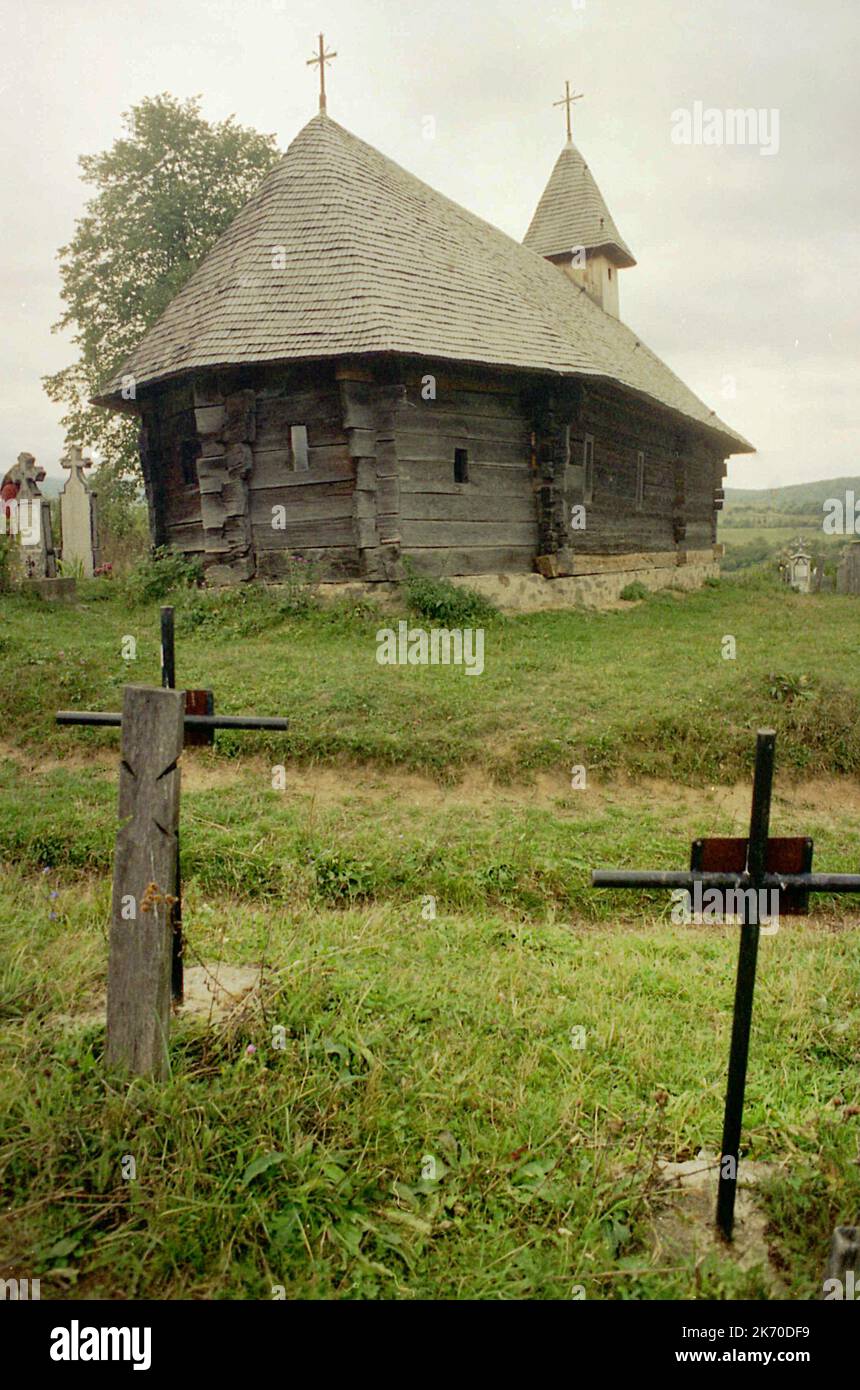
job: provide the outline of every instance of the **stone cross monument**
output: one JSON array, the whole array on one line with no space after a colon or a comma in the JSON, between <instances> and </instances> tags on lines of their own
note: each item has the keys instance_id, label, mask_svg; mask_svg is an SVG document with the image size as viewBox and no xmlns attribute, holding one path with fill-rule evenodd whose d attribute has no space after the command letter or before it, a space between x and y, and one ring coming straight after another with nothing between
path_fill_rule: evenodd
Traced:
<instances>
[{"instance_id":1,"label":"stone cross monument","mask_svg":"<svg viewBox=\"0 0 860 1390\"><path fill-rule=\"evenodd\" d=\"M787 583L799 593L809 593L812 573L811 555L805 550L804 541L800 537L794 544L788 560Z\"/></svg>"},{"instance_id":2,"label":"stone cross monument","mask_svg":"<svg viewBox=\"0 0 860 1390\"><path fill-rule=\"evenodd\" d=\"M21 533L21 560L25 578L42 579L56 577L56 557L53 544L50 508L50 502L42 496L39 485L45 478L45 470L36 464L35 456L23 451L18 457L15 467L6 475L6 482L17 486L17 501L19 514L28 517L26 527Z\"/></svg>"},{"instance_id":3,"label":"stone cross monument","mask_svg":"<svg viewBox=\"0 0 860 1390\"><path fill-rule=\"evenodd\" d=\"M92 467L92 459L84 458L79 446L75 444L61 461L62 466L70 471L60 496L60 506L62 529L62 558L65 563L81 563L83 576L90 579L99 564L96 495L85 478L82 470Z\"/></svg>"}]
</instances>

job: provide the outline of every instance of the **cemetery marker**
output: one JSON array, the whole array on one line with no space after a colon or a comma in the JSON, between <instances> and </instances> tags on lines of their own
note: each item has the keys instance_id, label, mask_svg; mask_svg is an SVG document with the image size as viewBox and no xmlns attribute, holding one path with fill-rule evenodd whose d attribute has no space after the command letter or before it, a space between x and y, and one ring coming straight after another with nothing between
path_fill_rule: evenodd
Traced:
<instances>
[{"instance_id":1,"label":"cemetery marker","mask_svg":"<svg viewBox=\"0 0 860 1390\"><path fill-rule=\"evenodd\" d=\"M124 949L115 968L121 971L113 988L114 998L126 1000L125 979L139 970L144 989L139 1009L128 1013L130 1034L121 1027L115 1052L111 1049L112 1019L120 1020L126 1006L111 1008L111 986L116 952L129 935L129 922L116 916L123 897L139 903L136 886L128 886L137 875L129 869L123 889L117 877L128 856L123 824L117 836L114 885L114 922L111 933L108 1016L108 1052L132 1071L161 1076L156 1039L145 1020L156 1018L166 1046L167 1031L160 991L165 932L169 941L168 996L180 1003L183 997L183 960L181 882L179 858L179 770L163 759L164 749L149 731L140 738L135 726L154 727L154 709L179 708L179 748L171 763L175 763L183 746L201 742L213 743L215 729L287 731L290 722L282 717L214 716L214 697L211 691L175 691L174 610L170 607L161 608L161 647L162 687L125 686L123 712L59 711L55 717L59 725L122 727L123 751L120 775L120 821L129 817L146 844L146 807L137 809L137 795L146 796L153 777L160 790L160 778L176 778L176 816L154 821L148 853L153 870L143 889L148 911L154 908L156 924L162 906L164 920L156 933L143 931L139 915L135 921L148 945L143 959ZM165 862L155 874L156 859L165 852L160 834L171 837L173 866ZM139 694L169 697L168 704L140 706ZM153 774L150 757L163 766ZM130 692L138 693L129 705ZM131 1046L129 1035L138 1040ZM135 727L127 727L130 717Z\"/></svg>"},{"instance_id":2,"label":"cemetery marker","mask_svg":"<svg viewBox=\"0 0 860 1390\"><path fill-rule=\"evenodd\" d=\"M696 883L703 889L730 890L744 894L723 1130L716 1220L723 1237L732 1239L742 1119L760 927L759 914L760 892L777 891L781 913L803 914L807 909L808 892L860 892L860 875L811 873L813 843L809 838L777 839L768 836L776 735L772 729L758 731L749 838L745 840L731 839L698 840L693 845L690 872L622 870L593 870L593 887L685 889L692 894Z\"/></svg>"},{"instance_id":3,"label":"cemetery marker","mask_svg":"<svg viewBox=\"0 0 860 1390\"><path fill-rule=\"evenodd\" d=\"M125 686L122 721L122 757L119 786L119 825L115 849L108 975L106 1064L158 1080L166 1079L168 1068L167 1042L169 1027L174 928L171 908L176 899L180 774L177 764L183 745L183 702L181 693L149 687Z\"/></svg>"}]
</instances>

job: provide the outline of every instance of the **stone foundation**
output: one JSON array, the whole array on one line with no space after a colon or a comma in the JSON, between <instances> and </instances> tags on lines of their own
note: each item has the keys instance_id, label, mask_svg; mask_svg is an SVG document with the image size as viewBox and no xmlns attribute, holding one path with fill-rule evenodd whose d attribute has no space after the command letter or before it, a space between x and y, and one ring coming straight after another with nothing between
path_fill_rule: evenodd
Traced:
<instances>
[{"instance_id":1,"label":"stone foundation","mask_svg":"<svg viewBox=\"0 0 860 1390\"><path fill-rule=\"evenodd\" d=\"M593 557L589 571L567 577L548 579L537 573L472 575L451 577L450 582L459 587L470 588L482 594L503 612L529 612L580 607L599 609L618 605L622 589L636 581L652 592L667 588L687 591L699 588L708 578L719 578L722 546L711 549L687 553L685 563L679 565L676 553ZM321 583L316 587L321 597L335 599L344 595L386 601L397 597L400 586L395 583ZM589 563L582 559L583 570Z\"/></svg>"}]
</instances>

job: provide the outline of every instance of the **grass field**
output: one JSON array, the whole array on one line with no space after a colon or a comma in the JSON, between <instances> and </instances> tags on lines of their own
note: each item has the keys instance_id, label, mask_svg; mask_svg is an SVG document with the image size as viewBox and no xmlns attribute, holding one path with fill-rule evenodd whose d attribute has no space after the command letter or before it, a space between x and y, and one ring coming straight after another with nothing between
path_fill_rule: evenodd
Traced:
<instances>
[{"instance_id":1,"label":"grass field","mask_svg":"<svg viewBox=\"0 0 860 1390\"><path fill-rule=\"evenodd\" d=\"M0 807L3 1102L1 1264L42 1281L43 1297L270 1298L274 1287L307 1298L571 1298L767 1297L769 1273L714 1248L706 1257L657 1247L658 1160L682 1161L719 1144L737 928L675 926L660 895L599 893L586 885L598 864L683 867L695 833L744 834L754 729L772 723L779 731L774 833L813 833L817 867L857 871L860 812L860 605L846 597L801 598L755 576L602 614L568 613L487 620L484 671L377 665L375 631L400 617L353 604L303 612L273 593L176 598L179 683L214 686L219 711L290 715L288 736L219 735L218 748L183 755L182 859L187 960L259 967L262 989L253 1007L217 1028L179 1019L171 1038L171 1081L127 1086L103 1071L101 1023L116 795L117 734L55 727L58 707L118 708L126 681L158 681L158 603L131 607L105 584L68 609L6 598L0 642ZM831 1226L860 1217L860 974L857 902L821 901L809 919L787 919L762 945L745 1128L746 1157L777 1165L764 1190L768 1250L786 1296L816 1297ZM571 766L587 767L586 788L571 789ZM272 767L285 767L286 789L273 790ZM123 1177L123 1157L134 1157L136 1178Z\"/></svg>"}]
</instances>

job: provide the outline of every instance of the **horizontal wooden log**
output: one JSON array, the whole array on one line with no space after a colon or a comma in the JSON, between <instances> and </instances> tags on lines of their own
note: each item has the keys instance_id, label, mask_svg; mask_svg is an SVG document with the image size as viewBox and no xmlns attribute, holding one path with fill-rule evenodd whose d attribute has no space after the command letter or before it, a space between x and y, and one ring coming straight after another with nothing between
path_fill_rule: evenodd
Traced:
<instances>
[{"instance_id":1,"label":"horizontal wooden log","mask_svg":"<svg viewBox=\"0 0 860 1390\"><path fill-rule=\"evenodd\" d=\"M422 521L401 519L401 535L403 547L410 549L471 546L482 547L504 547L535 546L537 539L537 522Z\"/></svg>"},{"instance_id":2,"label":"horizontal wooden log","mask_svg":"<svg viewBox=\"0 0 860 1390\"><path fill-rule=\"evenodd\" d=\"M261 450L255 447L253 467L248 482L252 491L262 488L300 488L316 484L337 482L354 478L356 466L349 456L345 445L335 445L309 448L308 470L293 471L291 454L288 448Z\"/></svg>"},{"instance_id":3,"label":"horizontal wooden log","mask_svg":"<svg viewBox=\"0 0 860 1390\"><path fill-rule=\"evenodd\" d=\"M409 436L417 436L455 441L497 441L501 443L516 443L525 448L530 437L530 429L524 421L500 419L426 409L420 412L406 407L397 412L395 428L398 441Z\"/></svg>"},{"instance_id":4,"label":"horizontal wooden log","mask_svg":"<svg viewBox=\"0 0 860 1390\"><path fill-rule=\"evenodd\" d=\"M189 490L185 492L176 494L164 493L168 505L166 510L168 519L167 524L169 528L176 525L199 523L201 515L200 489Z\"/></svg>"},{"instance_id":5,"label":"horizontal wooden log","mask_svg":"<svg viewBox=\"0 0 860 1390\"><path fill-rule=\"evenodd\" d=\"M251 493L251 519L254 526L266 528L271 527L273 517L277 518L282 514L275 509L282 507L288 524L306 523L311 526L318 522L341 518L349 518L353 515L354 501L352 489L345 493L323 492L318 489L309 497L308 490L292 492L287 498L278 488Z\"/></svg>"},{"instance_id":6,"label":"horizontal wooden log","mask_svg":"<svg viewBox=\"0 0 860 1390\"><path fill-rule=\"evenodd\" d=\"M534 547L488 546L463 548L456 547L427 549L404 547L402 554L409 559L418 574L447 577L458 575L497 574L516 572L533 572Z\"/></svg>"},{"instance_id":7,"label":"horizontal wooden log","mask_svg":"<svg viewBox=\"0 0 860 1390\"><path fill-rule=\"evenodd\" d=\"M476 392L450 386L442 379L436 377L436 400L423 398L421 384L408 384L405 399L398 408L402 419L403 410L431 411L450 414L465 415L491 420L519 421L523 425L526 419L516 392Z\"/></svg>"},{"instance_id":8,"label":"horizontal wooden log","mask_svg":"<svg viewBox=\"0 0 860 1390\"><path fill-rule=\"evenodd\" d=\"M400 511L404 520L424 520L481 522L525 522L536 526L537 520L535 499L530 491L523 495L499 495L484 491L475 491L470 484L464 484L458 493L409 492L401 489Z\"/></svg>"},{"instance_id":9,"label":"horizontal wooden log","mask_svg":"<svg viewBox=\"0 0 860 1390\"><path fill-rule=\"evenodd\" d=\"M346 448L347 442L338 395L331 391L319 399L312 393L304 393L293 397L258 400L256 428L256 443L262 449L282 447L289 439L290 427L304 424L307 428L310 447L341 444Z\"/></svg>"},{"instance_id":10,"label":"horizontal wooden log","mask_svg":"<svg viewBox=\"0 0 860 1390\"><path fill-rule=\"evenodd\" d=\"M309 548L349 547L355 545L354 519L350 517L316 520L289 521L289 516L284 530L275 530L265 521L253 523L254 544L257 551Z\"/></svg>"},{"instance_id":11,"label":"horizontal wooden log","mask_svg":"<svg viewBox=\"0 0 860 1390\"><path fill-rule=\"evenodd\" d=\"M397 436L397 455L403 469L414 473L425 464L447 467L449 471L453 471L454 449L462 445L468 449L470 464L480 465L507 466L518 471L529 469L531 460L531 445L527 438L512 440L488 439L402 431Z\"/></svg>"},{"instance_id":12,"label":"horizontal wooden log","mask_svg":"<svg viewBox=\"0 0 860 1390\"><path fill-rule=\"evenodd\" d=\"M204 530L202 524L199 520L195 522L174 523L168 526L166 529L167 545L182 551L189 550L204 550Z\"/></svg>"},{"instance_id":13,"label":"horizontal wooden log","mask_svg":"<svg viewBox=\"0 0 860 1390\"><path fill-rule=\"evenodd\" d=\"M400 485L403 493L449 493L459 496L464 487L497 495L530 496L534 489L534 478L530 468L522 464L514 467L492 463L474 462L469 458L469 484L461 484L454 481L453 462L435 463L425 462L417 463L406 461L401 462Z\"/></svg>"},{"instance_id":14,"label":"horizontal wooden log","mask_svg":"<svg viewBox=\"0 0 860 1390\"><path fill-rule=\"evenodd\" d=\"M260 578L276 581L290 574L304 573L301 567L302 562L307 565L315 578L338 580L357 578L361 576L361 562L359 549L354 545L347 547L296 547L294 553L301 556L301 561L297 562L293 560L290 552L285 550L257 549L257 571Z\"/></svg>"}]
</instances>

